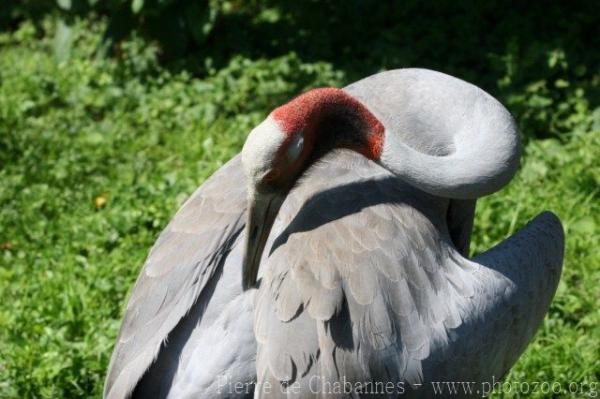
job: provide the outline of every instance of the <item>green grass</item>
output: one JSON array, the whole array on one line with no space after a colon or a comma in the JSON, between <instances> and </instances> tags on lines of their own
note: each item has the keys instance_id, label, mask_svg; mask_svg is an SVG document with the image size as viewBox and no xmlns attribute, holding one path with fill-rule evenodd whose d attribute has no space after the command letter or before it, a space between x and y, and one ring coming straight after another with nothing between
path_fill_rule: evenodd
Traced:
<instances>
[{"instance_id":1,"label":"green grass","mask_svg":"<svg viewBox=\"0 0 600 399\"><path fill-rule=\"evenodd\" d=\"M45 21L41 37L29 22L13 33L0 33L0 299L0 398L99 396L126 296L153 241L185 198L241 147L245 136L276 104L309 87L346 84L346 73L325 62L306 62L292 53L268 60L233 57L226 67L196 78L184 72L169 72L158 66L156 49L136 39L124 43L117 59L98 58L95 53L100 44L101 26L78 22L68 36L69 54L55 52L54 24ZM521 121L547 121L565 132L548 139L528 138L521 171L507 189L479 202L473 242L479 252L502 240L544 209L555 211L566 226L567 247L564 274L550 312L534 341L510 374L509 381L542 381L584 384L583 394L600 381L600 267L599 202L600 109L594 110L576 89L565 94L564 105L542 102L544 92L556 90L534 82L521 92L508 91L501 81L502 100L516 111Z\"/></svg>"}]
</instances>

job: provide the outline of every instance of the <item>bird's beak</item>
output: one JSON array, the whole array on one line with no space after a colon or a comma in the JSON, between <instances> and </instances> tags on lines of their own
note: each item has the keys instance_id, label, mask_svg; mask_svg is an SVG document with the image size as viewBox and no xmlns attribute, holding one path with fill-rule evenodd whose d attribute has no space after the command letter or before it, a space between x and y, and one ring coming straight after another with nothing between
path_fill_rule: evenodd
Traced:
<instances>
[{"instance_id":1,"label":"bird's beak","mask_svg":"<svg viewBox=\"0 0 600 399\"><path fill-rule=\"evenodd\" d=\"M266 242L272 226L284 199L281 194L261 194L249 200L248 217L246 228L246 246L244 255L242 283L244 291L255 286L257 279L259 265Z\"/></svg>"}]
</instances>

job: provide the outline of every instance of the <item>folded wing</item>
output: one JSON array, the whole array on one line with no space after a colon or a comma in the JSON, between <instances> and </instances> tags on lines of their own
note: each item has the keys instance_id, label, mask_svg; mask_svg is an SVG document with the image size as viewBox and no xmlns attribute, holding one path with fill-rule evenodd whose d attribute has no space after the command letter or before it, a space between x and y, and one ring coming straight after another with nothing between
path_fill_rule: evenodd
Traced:
<instances>
[{"instance_id":1,"label":"folded wing","mask_svg":"<svg viewBox=\"0 0 600 399\"><path fill-rule=\"evenodd\" d=\"M239 158L235 157L202 185L182 207L162 233L150 252L131 294L110 364L105 386L105 397L120 398L128 396L156 357L163 343L180 320L185 316L238 241L245 221L246 195L244 177Z\"/></svg>"},{"instance_id":2,"label":"folded wing","mask_svg":"<svg viewBox=\"0 0 600 399\"><path fill-rule=\"evenodd\" d=\"M561 271L563 240L560 222L550 214L542 214L521 231L498 246L470 261L454 247L447 223L449 201L426 194L406 185L375 164L349 152L339 152L329 156L309 171L304 180L289 196L281 211L261 267L262 276L255 309L255 333L258 344L257 367L258 386L275 386L272 390L257 390L257 397L322 397L334 382L405 382L408 389L441 378L482 381L494 375L499 379L518 358L541 322L556 288Z\"/></svg>"}]
</instances>

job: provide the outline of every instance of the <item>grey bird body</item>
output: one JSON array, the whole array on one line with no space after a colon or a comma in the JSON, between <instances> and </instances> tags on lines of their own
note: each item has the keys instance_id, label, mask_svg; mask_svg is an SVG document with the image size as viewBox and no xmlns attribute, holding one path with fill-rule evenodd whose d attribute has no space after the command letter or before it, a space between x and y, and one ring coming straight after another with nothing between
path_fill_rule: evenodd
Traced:
<instances>
[{"instance_id":1,"label":"grey bird body","mask_svg":"<svg viewBox=\"0 0 600 399\"><path fill-rule=\"evenodd\" d=\"M299 384L301 393L295 395L291 389L286 394L292 397L322 397L331 384L319 389L320 382L405 382L407 395L411 384L424 384L416 393L422 396L431 396L427 383L434 381L467 381L480 382L501 379L522 352L542 320L558 283L562 256L562 229L556 217L548 213L539 216L520 232L499 246L471 260L466 259L454 246L447 217L448 201L419 192L372 163L352 153L335 154L318 165L282 211L267 248L276 247L262 265L264 272L257 296L255 326L258 349L257 367L258 381L278 387L281 381ZM278 392L263 393L257 397L284 397ZM316 179L318 175L329 175L330 179Z\"/></svg>"},{"instance_id":2,"label":"grey bird body","mask_svg":"<svg viewBox=\"0 0 600 399\"><path fill-rule=\"evenodd\" d=\"M156 242L132 292L107 376L105 396L111 398L138 397L205 398L248 397L358 397L357 383L368 387L363 396L387 383L394 385L386 395L432 396L430 381L499 381L512 366L540 325L556 288L561 272L564 242L561 224L551 213L543 213L506 241L471 260L467 258L475 200L442 198L418 188L357 153L338 149L311 166L285 199L272 228L260 264L257 288L243 291L241 270L248 196L239 155L214 174L183 206ZM440 128L445 115L423 114L428 102L413 98L420 95L435 99L431 109L444 109L440 99L417 86L437 80L428 70L403 70L384 73L349 86L346 91L363 102L402 142L423 153L442 156L453 151L457 139ZM333 390L337 383L344 391Z\"/></svg>"}]
</instances>

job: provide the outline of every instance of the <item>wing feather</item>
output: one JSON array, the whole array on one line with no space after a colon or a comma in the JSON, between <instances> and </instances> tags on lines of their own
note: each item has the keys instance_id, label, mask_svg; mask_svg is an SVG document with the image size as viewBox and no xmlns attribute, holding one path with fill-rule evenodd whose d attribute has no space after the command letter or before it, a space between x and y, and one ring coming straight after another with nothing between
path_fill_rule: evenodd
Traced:
<instances>
[{"instance_id":1,"label":"wing feather","mask_svg":"<svg viewBox=\"0 0 600 399\"><path fill-rule=\"evenodd\" d=\"M238 240L245 221L246 196L245 185L239 184L244 178L238 155L219 170L200 187L180 209L162 233L151 250L131 294L110 364L105 386L105 397L121 398L129 395L156 357L163 343L176 325L188 312L202 291Z\"/></svg>"},{"instance_id":2,"label":"wing feather","mask_svg":"<svg viewBox=\"0 0 600 399\"><path fill-rule=\"evenodd\" d=\"M462 255L468 248L468 233L474 204L458 204L430 196L404 184L373 163L350 152L340 151L329 155L308 171L303 183L290 194L273 229L267 248L272 247L263 258L255 315L258 345L257 366L258 384L275 381L285 387L293 383L306 387L315 381L405 382L409 385L422 383L427 378L457 376L464 380L481 380L494 375L498 378L512 365L541 321L556 287L562 261L562 233L555 217L543 215L504 243L470 261ZM268 393L257 391L257 397L293 397L292 390L276 389ZM453 242L457 236L460 248Z\"/></svg>"}]
</instances>

